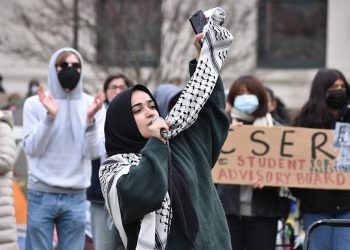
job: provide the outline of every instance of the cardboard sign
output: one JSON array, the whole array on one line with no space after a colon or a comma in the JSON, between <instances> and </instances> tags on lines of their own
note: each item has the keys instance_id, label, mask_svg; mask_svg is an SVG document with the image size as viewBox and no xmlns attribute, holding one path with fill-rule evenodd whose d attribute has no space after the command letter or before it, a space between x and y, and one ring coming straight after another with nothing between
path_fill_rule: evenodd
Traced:
<instances>
[{"instance_id":1,"label":"cardboard sign","mask_svg":"<svg viewBox=\"0 0 350 250\"><path fill-rule=\"evenodd\" d=\"M350 163L346 166L337 167L336 163L339 153L339 149L332 146L334 130L301 128L291 127L267 127L245 126L231 126L225 143L223 147L219 158L212 172L213 179L215 183L235 184L246 184L251 185L253 181L259 178L265 186L281 186L326 189L350 189Z\"/></svg>"}]
</instances>

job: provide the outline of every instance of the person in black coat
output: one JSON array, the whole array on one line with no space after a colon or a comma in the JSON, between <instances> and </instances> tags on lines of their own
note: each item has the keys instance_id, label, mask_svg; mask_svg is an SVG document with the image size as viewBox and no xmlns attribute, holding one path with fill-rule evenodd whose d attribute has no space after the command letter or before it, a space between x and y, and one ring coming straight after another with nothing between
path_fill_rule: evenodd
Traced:
<instances>
[{"instance_id":1,"label":"person in black coat","mask_svg":"<svg viewBox=\"0 0 350 250\"><path fill-rule=\"evenodd\" d=\"M113 224L109 214L104 204L104 200L101 189L99 178L99 171L101 163L101 159L99 158L92 161L92 167L91 186L87 190L87 198L90 202L91 223L94 248L98 250L120 249L124 249L121 242L118 231ZM107 108L109 104L116 96L129 87L133 86L133 82L125 75L121 73L108 76L103 85L103 90L106 97L105 102ZM106 156L102 156L102 161L104 160Z\"/></svg>"},{"instance_id":2,"label":"person in black coat","mask_svg":"<svg viewBox=\"0 0 350 250\"><path fill-rule=\"evenodd\" d=\"M294 122L294 126L307 128L334 129L337 122L350 123L350 88L348 83L344 76L339 70L333 69L320 69L317 73L313 80L309 98L302 108L300 112L296 117ZM313 222L322 219L350 219L350 192L346 190L305 189L299 189L292 189L294 195L300 199L300 210L303 220L303 225L305 232ZM333 250L348 249L350 245L350 228L344 228L320 227L315 229L312 234L310 240L310 249L314 250L318 249Z\"/></svg>"},{"instance_id":3,"label":"person in black coat","mask_svg":"<svg viewBox=\"0 0 350 250\"><path fill-rule=\"evenodd\" d=\"M234 250L270 250L275 248L278 219L288 217L290 200L280 196L280 188L276 187L264 187L260 180L256 180L250 185L236 185L218 184L217 189L218 193L225 211L227 221L230 229L232 248ZM234 125L246 125L272 127L274 123L271 115L268 111L268 100L265 88L260 80L253 76L249 75L239 77L232 85L229 92L225 111L230 113L231 123Z\"/></svg>"}]
</instances>

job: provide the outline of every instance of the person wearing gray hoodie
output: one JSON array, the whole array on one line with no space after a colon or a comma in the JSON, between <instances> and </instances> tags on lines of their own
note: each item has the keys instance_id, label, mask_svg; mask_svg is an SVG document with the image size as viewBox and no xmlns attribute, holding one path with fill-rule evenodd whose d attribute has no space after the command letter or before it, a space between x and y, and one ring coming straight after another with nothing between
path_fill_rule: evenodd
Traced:
<instances>
[{"instance_id":1,"label":"person wearing gray hoodie","mask_svg":"<svg viewBox=\"0 0 350 250\"><path fill-rule=\"evenodd\" d=\"M83 249L86 217L86 188L90 185L91 169L91 160L97 158L102 154L104 141L103 130L105 111L103 105L104 95L100 92L93 97L83 92L83 61L79 52L71 48L62 48L53 54L49 63L48 92L41 85L38 90L38 95L30 97L25 101L23 116L23 147L29 159L28 184L28 210L26 244L26 249L52 249L54 226L56 226L58 238L58 249Z\"/></svg>"}]
</instances>

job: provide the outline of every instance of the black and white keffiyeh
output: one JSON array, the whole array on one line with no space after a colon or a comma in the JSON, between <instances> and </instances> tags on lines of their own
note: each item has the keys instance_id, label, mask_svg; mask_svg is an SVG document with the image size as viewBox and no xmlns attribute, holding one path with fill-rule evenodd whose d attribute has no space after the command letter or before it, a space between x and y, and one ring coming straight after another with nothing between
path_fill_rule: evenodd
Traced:
<instances>
[{"instance_id":1,"label":"black and white keffiyeh","mask_svg":"<svg viewBox=\"0 0 350 250\"><path fill-rule=\"evenodd\" d=\"M138 165L141 157L141 154L128 153L130 154L119 154L109 157L100 168L100 180L102 192L106 202L106 206L110 213L113 221L117 228L124 245L127 246L127 236L123 227L121 215L117 190L116 186L119 179L122 176L129 173L130 167L133 165ZM141 226L136 249L165 249L168 232L170 226L169 224L171 220L171 211L169 194L167 192L162 203L162 208L145 215L141 221Z\"/></svg>"},{"instance_id":2,"label":"black and white keffiyeh","mask_svg":"<svg viewBox=\"0 0 350 250\"><path fill-rule=\"evenodd\" d=\"M214 88L223 62L228 52L228 47L232 43L233 38L229 31L221 26L226 15L224 10L220 8L215 8L204 12L209 19L207 24L204 28L205 35L200 55L195 72L184 89L178 101L166 119L170 121L171 126L169 131L164 136L168 139L175 137L177 134L191 126L196 120L201 109L209 98ZM136 153L115 154L106 160L100 168L100 180L102 192L106 201L106 205L119 232L124 245L127 246L127 236L123 227L118 197L117 187L117 183L120 177L129 173L131 165L138 165L142 155ZM167 192L162 203L162 208L144 216L140 223L140 231L137 244L136 249L140 250L145 249L165 249L167 244L167 237L169 232L172 214L171 202Z\"/></svg>"},{"instance_id":3,"label":"black and white keffiyeh","mask_svg":"<svg viewBox=\"0 0 350 250\"><path fill-rule=\"evenodd\" d=\"M196 121L199 112L209 98L214 88L223 62L228 53L229 47L233 41L233 37L229 31L221 26L226 16L225 11L221 8L217 7L204 12L205 16L209 17L207 25L204 28L205 35L203 41L201 52L196 69L189 82L185 87L176 104L172 109L166 119L171 122L170 131L162 135L167 139L174 138L177 134L191 126Z\"/></svg>"}]
</instances>

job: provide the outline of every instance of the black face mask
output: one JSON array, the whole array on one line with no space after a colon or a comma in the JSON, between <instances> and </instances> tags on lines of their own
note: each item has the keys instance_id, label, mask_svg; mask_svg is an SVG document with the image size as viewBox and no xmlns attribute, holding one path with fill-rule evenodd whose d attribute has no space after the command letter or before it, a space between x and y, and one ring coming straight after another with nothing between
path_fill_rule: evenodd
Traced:
<instances>
[{"instance_id":1,"label":"black face mask","mask_svg":"<svg viewBox=\"0 0 350 250\"><path fill-rule=\"evenodd\" d=\"M77 85L79 81L80 77L80 73L75 68L71 67L67 67L62 69L58 72L58 78L60 83L63 88L66 88L71 90L75 88Z\"/></svg>"},{"instance_id":2,"label":"black face mask","mask_svg":"<svg viewBox=\"0 0 350 250\"><path fill-rule=\"evenodd\" d=\"M328 93L326 100L328 106L332 108L338 109L342 108L345 104L347 100L347 92L344 90L329 90Z\"/></svg>"}]
</instances>

